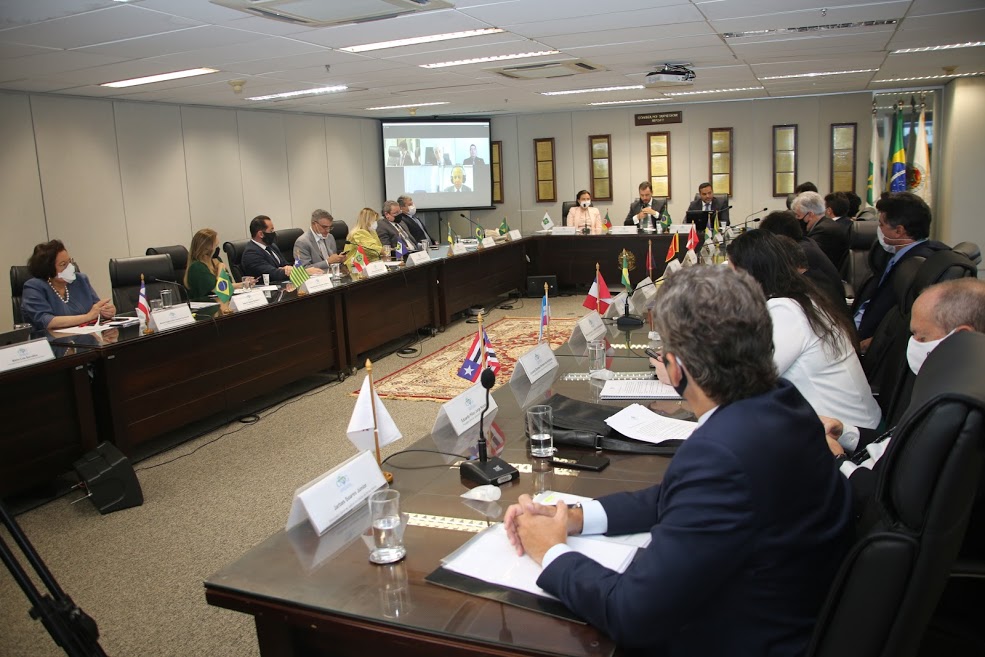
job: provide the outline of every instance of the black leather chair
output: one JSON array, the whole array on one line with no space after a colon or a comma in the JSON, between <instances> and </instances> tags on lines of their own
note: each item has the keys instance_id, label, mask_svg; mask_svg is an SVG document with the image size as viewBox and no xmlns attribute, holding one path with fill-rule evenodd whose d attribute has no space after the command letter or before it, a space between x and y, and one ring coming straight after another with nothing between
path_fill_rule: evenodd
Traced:
<instances>
[{"instance_id":1,"label":"black leather chair","mask_svg":"<svg viewBox=\"0 0 985 657\"><path fill-rule=\"evenodd\" d=\"M985 364L985 335L963 331L943 342L928 357L917 380L909 406L881 460L872 503L876 513L871 524L859 526L861 536L847 556L819 616L807 655L811 657L910 657L917 654L921 640L949 578L965 536L985 462L985 377L980 376Z\"/></svg>"},{"instance_id":2,"label":"black leather chair","mask_svg":"<svg viewBox=\"0 0 985 657\"><path fill-rule=\"evenodd\" d=\"M977 244L966 241L957 244L951 248L952 250L968 257L976 266L981 264L982 260L981 249Z\"/></svg>"},{"instance_id":3,"label":"black leather chair","mask_svg":"<svg viewBox=\"0 0 985 657\"><path fill-rule=\"evenodd\" d=\"M141 283L141 275L143 275L147 299L159 298L161 290L171 290L175 302L188 300L187 292L183 286L170 281L175 281L175 274L170 256L166 254L121 258L114 258L109 260L109 271L113 301L118 313L126 313L135 311L137 304Z\"/></svg>"},{"instance_id":4,"label":"black leather chair","mask_svg":"<svg viewBox=\"0 0 985 657\"><path fill-rule=\"evenodd\" d=\"M854 298L855 294L872 274L869 262L869 252L876 240L877 222L857 222L853 221L849 229L849 250L841 268L840 273L845 284L845 295L849 298Z\"/></svg>"},{"instance_id":5,"label":"black leather chair","mask_svg":"<svg viewBox=\"0 0 985 657\"><path fill-rule=\"evenodd\" d=\"M276 230L276 245L287 262L284 264L293 264L295 259L294 252L294 245L297 240L304 233L303 229L297 228L286 228Z\"/></svg>"},{"instance_id":6,"label":"black leather chair","mask_svg":"<svg viewBox=\"0 0 985 657\"><path fill-rule=\"evenodd\" d=\"M727 194L716 194L712 196L714 199L718 199L722 204L727 207L729 205L728 200L729 198ZM700 193L695 193L693 200L698 202L700 199Z\"/></svg>"},{"instance_id":7,"label":"black leather chair","mask_svg":"<svg viewBox=\"0 0 985 657\"><path fill-rule=\"evenodd\" d=\"M226 262L231 272L235 282L241 282L243 275L241 265L242 256L246 246L251 242L250 238L245 240L229 241L223 243L223 250L226 255Z\"/></svg>"},{"instance_id":8,"label":"black leather chair","mask_svg":"<svg viewBox=\"0 0 985 657\"><path fill-rule=\"evenodd\" d=\"M171 245L173 246L154 247L150 247L146 250L145 255L153 255L166 254L170 256L175 275L175 281L183 285L186 269L188 265L188 251L186 247L182 245Z\"/></svg>"},{"instance_id":9,"label":"black leather chair","mask_svg":"<svg viewBox=\"0 0 985 657\"><path fill-rule=\"evenodd\" d=\"M347 237L349 233L349 228L346 222L342 220L334 220L329 233L335 238L338 253L342 253L347 243Z\"/></svg>"},{"instance_id":10,"label":"black leather chair","mask_svg":"<svg viewBox=\"0 0 985 657\"><path fill-rule=\"evenodd\" d=\"M11 265L10 270L11 296L13 323L18 324L24 323L23 316L21 310L21 302L24 284L32 277L30 271L26 265Z\"/></svg>"},{"instance_id":11,"label":"black leather chair","mask_svg":"<svg viewBox=\"0 0 985 657\"><path fill-rule=\"evenodd\" d=\"M562 225L566 226L568 214L571 209L579 205L577 201L563 201L562 204ZM594 207L594 203L590 203L590 207Z\"/></svg>"}]
</instances>

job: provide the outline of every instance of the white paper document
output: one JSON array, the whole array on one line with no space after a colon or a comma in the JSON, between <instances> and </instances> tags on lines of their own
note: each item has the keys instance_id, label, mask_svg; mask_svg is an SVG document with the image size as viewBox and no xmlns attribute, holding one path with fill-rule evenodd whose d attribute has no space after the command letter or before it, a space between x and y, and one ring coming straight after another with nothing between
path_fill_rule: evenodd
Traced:
<instances>
[{"instance_id":1,"label":"white paper document","mask_svg":"<svg viewBox=\"0 0 985 657\"><path fill-rule=\"evenodd\" d=\"M548 598L556 599L535 584L541 572L541 567L527 555L520 557L509 542L503 523L497 523L482 531L444 561L443 566L449 570L494 584L524 591ZM568 537L567 544L574 550L617 572L624 572L635 554L636 547L610 543L579 537Z\"/></svg>"},{"instance_id":2,"label":"white paper document","mask_svg":"<svg viewBox=\"0 0 985 657\"><path fill-rule=\"evenodd\" d=\"M579 538L609 543L616 543L645 549L650 543L652 538L651 532L642 532L642 533L613 536L597 535L580 536ZM582 503L592 500L593 498L553 491L545 491L534 496L532 501L544 505L556 505L559 501L563 501L569 506L576 503Z\"/></svg>"},{"instance_id":3,"label":"white paper document","mask_svg":"<svg viewBox=\"0 0 985 657\"><path fill-rule=\"evenodd\" d=\"M656 444L673 439L687 439L696 427L698 423L669 418L658 414L638 404L633 404L604 420L606 424L625 436L634 439Z\"/></svg>"},{"instance_id":4,"label":"white paper document","mask_svg":"<svg viewBox=\"0 0 985 657\"><path fill-rule=\"evenodd\" d=\"M111 328L115 328L117 327L107 324L100 324L98 325L89 325L83 326L62 328L53 330L53 332L66 334L81 335L98 333Z\"/></svg>"},{"instance_id":5,"label":"white paper document","mask_svg":"<svg viewBox=\"0 0 985 657\"><path fill-rule=\"evenodd\" d=\"M667 385L656 379L645 379L643 380L611 380L606 382L600 393L600 398L608 400L633 399L666 400L677 400L681 399L672 386Z\"/></svg>"}]
</instances>

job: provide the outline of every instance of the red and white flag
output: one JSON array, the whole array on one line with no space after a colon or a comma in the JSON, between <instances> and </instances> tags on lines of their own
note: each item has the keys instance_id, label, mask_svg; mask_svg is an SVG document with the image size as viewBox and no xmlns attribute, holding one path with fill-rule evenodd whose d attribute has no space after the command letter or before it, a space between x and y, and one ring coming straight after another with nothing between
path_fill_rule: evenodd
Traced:
<instances>
[{"instance_id":1,"label":"red and white flag","mask_svg":"<svg viewBox=\"0 0 985 657\"><path fill-rule=\"evenodd\" d=\"M699 243L698 233L697 233L695 225L692 222L686 246L686 250L692 250L696 249Z\"/></svg>"},{"instance_id":2,"label":"red and white flag","mask_svg":"<svg viewBox=\"0 0 985 657\"><path fill-rule=\"evenodd\" d=\"M149 305L147 300L145 283L142 274L141 279L141 283L136 310L141 324L145 325L149 325L150 321L149 309Z\"/></svg>"},{"instance_id":3,"label":"red and white flag","mask_svg":"<svg viewBox=\"0 0 985 657\"><path fill-rule=\"evenodd\" d=\"M600 314L604 314L612 302L611 295L607 287L601 274L599 272L596 279L593 283L587 297L583 303L583 306L591 310L595 310Z\"/></svg>"}]
</instances>

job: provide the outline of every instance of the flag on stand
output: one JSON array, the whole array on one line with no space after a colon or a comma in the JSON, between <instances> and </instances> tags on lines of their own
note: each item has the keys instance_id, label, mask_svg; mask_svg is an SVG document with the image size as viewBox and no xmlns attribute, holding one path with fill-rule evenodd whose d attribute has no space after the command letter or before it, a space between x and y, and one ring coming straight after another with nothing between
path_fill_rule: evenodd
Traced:
<instances>
[{"instance_id":1,"label":"flag on stand","mask_svg":"<svg viewBox=\"0 0 985 657\"><path fill-rule=\"evenodd\" d=\"M457 374L462 378L474 382L478 380L483 368L483 355L487 367L492 369L494 373L498 373L501 368L486 331L481 329L482 342L480 342L480 334L477 333Z\"/></svg>"},{"instance_id":2,"label":"flag on stand","mask_svg":"<svg viewBox=\"0 0 985 657\"><path fill-rule=\"evenodd\" d=\"M510 228L505 217L504 218L498 230L500 235L505 235L510 232Z\"/></svg>"},{"instance_id":3,"label":"flag on stand","mask_svg":"<svg viewBox=\"0 0 985 657\"><path fill-rule=\"evenodd\" d=\"M692 223L691 226L687 243L686 244L686 249L690 251L696 249L698 245L699 240L695 224Z\"/></svg>"},{"instance_id":4,"label":"flag on stand","mask_svg":"<svg viewBox=\"0 0 985 657\"><path fill-rule=\"evenodd\" d=\"M379 397L375 392L370 393L370 379L368 374L364 379L351 417L347 429L347 438L361 451L375 449L373 414L373 404L375 401L377 427L380 447L390 444L403 437Z\"/></svg>"},{"instance_id":5,"label":"flag on stand","mask_svg":"<svg viewBox=\"0 0 985 657\"><path fill-rule=\"evenodd\" d=\"M647 272L649 277L652 277L653 266L652 251L652 240L648 240L648 247L646 265Z\"/></svg>"},{"instance_id":6,"label":"flag on stand","mask_svg":"<svg viewBox=\"0 0 985 657\"><path fill-rule=\"evenodd\" d=\"M149 325L150 321L150 316L149 305L147 299L145 283L143 274L141 274L141 281L136 311L141 324Z\"/></svg>"},{"instance_id":7,"label":"flag on stand","mask_svg":"<svg viewBox=\"0 0 985 657\"><path fill-rule=\"evenodd\" d=\"M878 144L878 124L875 110L873 110L871 124L872 136L871 140L867 186L866 201L868 205L874 207L876 202L881 196L882 185L881 172L882 167Z\"/></svg>"},{"instance_id":8,"label":"flag on stand","mask_svg":"<svg viewBox=\"0 0 985 657\"><path fill-rule=\"evenodd\" d=\"M220 269L218 273L214 290L216 296L221 303L228 303L232 296L233 282L230 277L230 273L224 266L220 265Z\"/></svg>"},{"instance_id":9,"label":"flag on stand","mask_svg":"<svg viewBox=\"0 0 985 657\"><path fill-rule=\"evenodd\" d=\"M291 282L296 288L300 288L304 282L308 280L310 276L304 267L301 263L300 259L296 259L292 268L289 278Z\"/></svg>"},{"instance_id":10,"label":"flag on stand","mask_svg":"<svg viewBox=\"0 0 985 657\"><path fill-rule=\"evenodd\" d=\"M357 246L355 255L353 256L352 265L353 270L358 273L362 273L366 269L367 259L366 252L362 246Z\"/></svg>"},{"instance_id":11,"label":"flag on stand","mask_svg":"<svg viewBox=\"0 0 985 657\"><path fill-rule=\"evenodd\" d=\"M669 213L667 209L667 204L665 203L661 211L659 219L665 230L669 229L671 225L671 219Z\"/></svg>"},{"instance_id":12,"label":"flag on stand","mask_svg":"<svg viewBox=\"0 0 985 657\"><path fill-rule=\"evenodd\" d=\"M888 168L889 181L888 188L890 192L899 192L906 191L906 158L903 137L903 114L902 109L898 109L895 113Z\"/></svg>"},{"instance_id":13,"label":"flag on stand","mask_svg":"<svg viewBox=\"0 0 985 657\"><path fill-rule=\"evenodd\" d=\"M606 230L611 230L612 226L612 224L609 215L608 210L607 210L603 224Z\"/></svg>"},{"instance_id":14,"label":"flag on stand","mask_svg":"<svg viewBox=\"0 0 985 657\"><path fill-rule=\"evenodd\" d=\"M585 300L582 305L591 310L596 310L600 315L605 313L612 301L611 295L601 274L598 273L596 279L593 283Z\"/></svg>"},{"instance_id":15,"label":"flag on stand","mask_svg":"<svg viewBox=\"0 0 985 657\"><path fill-rule=\"evenodd\" d=\"M675 232L670 242L665 260L668 262L675 259L679 251L679 234Z\"/></svg>"},{"instance_id":16,"label":"flag on stand","mask_svg":"<svg viewBox=\"0 0 985 657\"><path fill-rule=\"evenodd\" d=\"M542 299L541 308L540 324L538 338L538 344L544 339L550 319L550 308L548 294L546 291Z\"/></svg>"},{"instance_id":17,"label":"flag on stand","mask_svg":"<svg viewBox=\"0 0 985 657\"><path fill-rule=\"evenodd\" d=\"M628 270L628 255L625 253L623 253L622 262L622 271L621 282L624 286L627 291L627 294L631 292L632 288L629 277Z\"/></svg>"},{"instance_id":18,"label":"flag on stand","mask_svg":"<svg viewBox=\"0 0 985 657\"><path fill-rule=\"evenodd\" d=\"M554 228L554 223L546 211L545 214L541 221L542 225L542 229L547 230Z\"/></svg>"},{"instance_id":19,"label":"flag on stand","mask_svg":"<svg viewBox=\"0 0 985 657\"><path fill-rule=\"evenodd\" d=\"M930 165L926 133L925 114L925 109L922 105L917 126L917 132L912 166L908 174L908 189L922 198L929 206L932 202Z\"/></svg>"},{"instance_id":20,"label":"flag on stand","mask_svg":"<svg viewBox=\"0 0 985 657\"><path fill-rule=\"evenodd\" d=\"M454 244L454 237L456 237L455 233L454 232L450 225L449 224L447 236L447 240L449 244L450 245Z\"/></svg>"},{"instance_id":21,"label":"flag on stand","mask_svg":"<svg viewBox=\"0 0 985 657\"><path fill-rule=\"evenodd\" d=\"M397 243L395 247L395 255L402 260L406 252L406 248L404 244L403 240L398 238Z\"/></svg>"},{"instance_id":22,"label":"flag on stand","mask_svg":"<svg viewBox=\"0 0 985 657\"><path fill-rule=\"evenodd\" d=\"M484 237L484 233L482 227L477 225L475 229L475 231L476 239L481 241Z\"/></svg>"}]
</instances>

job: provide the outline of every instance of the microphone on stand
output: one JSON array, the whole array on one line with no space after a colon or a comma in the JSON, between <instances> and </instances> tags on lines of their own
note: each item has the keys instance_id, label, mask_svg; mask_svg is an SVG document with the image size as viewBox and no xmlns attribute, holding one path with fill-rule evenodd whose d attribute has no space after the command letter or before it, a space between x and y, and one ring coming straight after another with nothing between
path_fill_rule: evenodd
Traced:
<instances>
[{"instance_id":1,"label":"microphone on stand","mask_svg":"<svg viewBox=\"0 0 985 657\"><path fill-rule=\"evenodd\" d=\"M757 214L761 214L768 211L768 207L764 207L762 210L754 212L747 216L743 222L736 227L745 227L749 223L755 223L760 221L762 219L758 218L751 220L749 219Z\"/></svg>"},{"instance_id":2,"label":"microphone on stand","mask_svg":"<svg viewBox=\"0 0 985 657\"><path fill-rule=\"evenodd\" d=\"M470 217L463 213L460 213L460 217L465 219L472 225L482 231L482 234L485 235L485 229L480 225L471 219Z\"/></svg>"},{"instance_id":3,"label":"microphone on stand","mask_svg":"<svg viewBox=\"0 0 985 657\"><path fill-rule=\"evenodd\" d=\"M487 367L480 376L481 385L486 389L486 403L480 415L479 427L478 452L478 460L464 461L460 467L460 476L481 485L491 484L500 485L519 478L519 471L511 465L497 457L488 458L487 443L483 424L484 420L484 415L489 406L490 389L495 385L495 374L492 369Z\"/></svg>"},{"instance_id":4,"label":"microphone on stand","mask_svg":"<svg viewBox=\"0 0 985 657\"><path fill-rule=\"evenodd\" d=\"M184 286L172 280L158 278L153 276L145 276L145 281L153 283L161 283L172 286L176 289L179 303L188 303L187 292L184 287Z\"/></svg>"}]
</instances>

